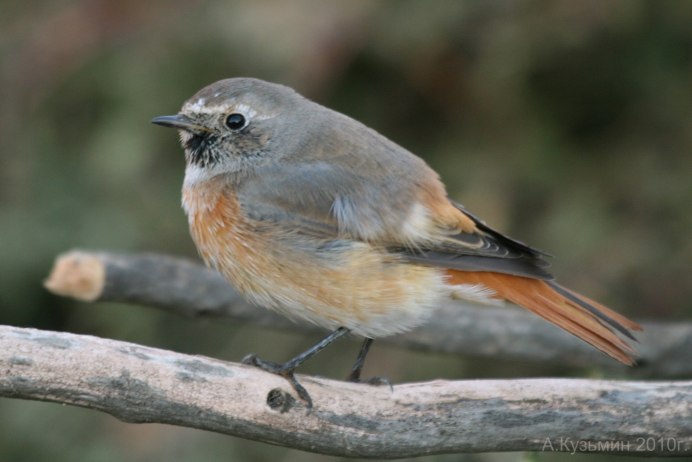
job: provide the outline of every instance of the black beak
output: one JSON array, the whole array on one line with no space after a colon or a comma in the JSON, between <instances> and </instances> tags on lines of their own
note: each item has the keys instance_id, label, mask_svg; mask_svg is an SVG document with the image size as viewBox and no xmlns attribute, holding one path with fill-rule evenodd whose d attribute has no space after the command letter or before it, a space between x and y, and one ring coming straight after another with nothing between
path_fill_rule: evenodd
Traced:
<instances>
[{"instance_id":1,"label":"black beak","mask_svg":"<svg viewBox=\"0 0 692 462\"><path fill-rule=\"evenodd\" d=\"M176 114L178 115L161 116L153 118L151 122L158 125L175 128L180 130L184 130L192 133L199 134L205 133L209 131L208 129L195 123L190 119L184 115Z\"/></svg>"}]
</instances>

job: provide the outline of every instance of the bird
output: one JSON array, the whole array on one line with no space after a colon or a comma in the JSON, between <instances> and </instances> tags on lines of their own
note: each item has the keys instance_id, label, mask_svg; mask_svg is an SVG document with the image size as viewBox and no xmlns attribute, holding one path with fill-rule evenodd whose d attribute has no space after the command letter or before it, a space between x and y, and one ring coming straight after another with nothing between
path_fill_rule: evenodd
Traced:
<instances>
[{"instance_id":1,"label":"bird","mask_svg":"<svg viewBox=\"0 0 692 462\"><path fill-rule=\"evenodd\" d=\"M311 323L331 331L322 341L283 364L249 355L242 361L286 378L299 397L311 407L311 396L294 375L296 368L340 337L350 333L365 338L348 380L360 382L362 366L374 339L410 331L434 315L435 306L450 298L492 305L507 303L523 307L584 341L623 364L635 364L634 332L642 329L637 323L589 298L558 284L549 270L549 255L494 229L449 196L438 174L422 159L362 123L305 98L290 87L253 78L239 77L221 80L204 87L185 102L177 114L153 118L152 123L177 129L186 160L181 202L188 219L191 236L204 263L222 274L250 302L276 311L296 321Z\"/></svg>"}]
</instances>

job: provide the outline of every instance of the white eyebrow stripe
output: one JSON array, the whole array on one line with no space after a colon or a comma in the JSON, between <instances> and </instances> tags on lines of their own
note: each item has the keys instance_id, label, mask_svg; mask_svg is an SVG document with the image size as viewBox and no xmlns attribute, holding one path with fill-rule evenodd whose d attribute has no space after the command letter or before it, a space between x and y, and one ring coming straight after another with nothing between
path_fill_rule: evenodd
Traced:
<instances>
[{"instance_id":1,"label":"white eyebrow stripe","mask_svg":"<svg viewBox=\"0 0 692 462\"><path fill-rule=\"evenodd\" d=\"M244 103L233 104L229 103L225 104L210 106L205 103L207 103L205 98L199 98L196 100L185 104L182 109L182 112L186 112L200 114L220 114L233 112L237 112L243 114L247 118L251 120L263 120L270 119L278 115L275 113L260 114L255 109Z\"/></svg>"},{"instance_id":2,"label":"white eyebrow stripe","mask_svg":"<svg viewBox=\"0 0 692 462\"><path fill-rule=\"evenodd\" d=\"M234 111L242 114L247 118L251 120L254 119L259 119L259 117L257 117L257 113L254 109L247 105L242 103L238 103L233 109Z\"/></svg>"}]
</instances>

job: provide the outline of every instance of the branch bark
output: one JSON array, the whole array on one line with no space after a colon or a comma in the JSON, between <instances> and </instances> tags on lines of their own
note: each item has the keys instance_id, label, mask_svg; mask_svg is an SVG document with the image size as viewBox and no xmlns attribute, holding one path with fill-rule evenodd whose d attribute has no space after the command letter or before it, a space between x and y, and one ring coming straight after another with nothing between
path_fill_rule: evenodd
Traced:
<instances>
[{"instance_id":1,"label":"branch bark","mask_svg":"<svg viewBox=\"0 0 692 462\"><path fill-rule=\"evenodd\" d=\"M644 332L640 334L638 366L633 370L619 364L578 340L531 314L518 309L477 306L451 301L439 309L427 324L407 334L386 338L381 341L411 348L485 358L498 358L582 367L597 367L639 377L692 377L692 323L666 324L643 322ZM220 275L197 264L182 259L153 254L128 255L104 252L89 252L71 251L59 257L45 285L55 293L89 301L107 301L131 303L155 307L189 316L211 316L231 318L271 328L314 331L319 329L309 324L296 324L270 311L247 304Z\"/></svg>"},{"instance_id":2,"label":"branch bark","mask_svg":"<svg viewBox=\"0 0 692 462\"><path fill-rule=\"evenodd\" d=\"M356 457L395 458L441 453L500 451L539 451L592 452L667 456L692 454L692 382L640 382L558 379L449 381L396 385L393 389L301 376L301 380L313 398L315 406L310 412L301 401L294 399L287 383L281 378L247 366L82 335L0 326L0 396L65 403L100 410L127 422L142 423L158 422L197 428L325 454Z\"/></svg>"}]
</instances>

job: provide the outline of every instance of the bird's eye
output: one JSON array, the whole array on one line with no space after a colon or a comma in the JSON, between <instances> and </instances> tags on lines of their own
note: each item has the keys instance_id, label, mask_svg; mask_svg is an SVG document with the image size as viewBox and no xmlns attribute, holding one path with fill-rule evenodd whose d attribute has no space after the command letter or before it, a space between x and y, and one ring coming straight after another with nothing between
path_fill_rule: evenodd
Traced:
<instances>
[{"instance_id":1,"label":"bird's eye","mask_svg":"<svg viewBox=\"0 0 692 462\"><path fill-rule=\"evenodd\" d=\"M227 127L232 130L239 130L245 127L247 123L245 116L239 113L233 113L228 115L225 121Z\"/></svg>"}]
</instances>

